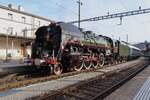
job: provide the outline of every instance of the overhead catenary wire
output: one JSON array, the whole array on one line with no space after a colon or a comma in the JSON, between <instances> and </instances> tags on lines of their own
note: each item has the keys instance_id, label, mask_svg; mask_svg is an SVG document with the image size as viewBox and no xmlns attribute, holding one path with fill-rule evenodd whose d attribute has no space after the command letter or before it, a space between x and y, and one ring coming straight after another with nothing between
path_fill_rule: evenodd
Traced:
<instances>
[{"instance_id":1,"label":"overhead catenary wire","mask_svg":"<svg viewBox=\"0 0 150 100\"><path fill-rule=\"evenodd\" d=\"M90 18L86 19L82 19L81 22L94 21L104 20L109 19L117 18L131 16L135 15L144 14L150 13L150 8L146 8L148 9L143 9L130 11L118 13L112 14L101 16ZM76 23L79 21L70 21L72 22L67 22L70 23Z\"/></svg>"}]
</instances>

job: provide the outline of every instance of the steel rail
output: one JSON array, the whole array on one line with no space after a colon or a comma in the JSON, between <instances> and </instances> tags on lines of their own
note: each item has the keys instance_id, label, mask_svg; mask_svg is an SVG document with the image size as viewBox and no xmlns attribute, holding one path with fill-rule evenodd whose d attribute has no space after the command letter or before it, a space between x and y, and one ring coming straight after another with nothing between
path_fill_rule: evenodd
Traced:
<instances>
[{"instance_id":1,"label":"steel rail","mask_svg":"<svg viewBox=\"0 0 150 100\"><path fill-rule=\"evenodd\" d=\"M29 100L35 100L33 99L40 100L48 100L50 99L55 100L60 100L58 99L63 98L65 100L69 100L64 98L67 97L74 97L74 99L81 100L100 100L107 96L107 95L111 93L126 82L140 72L150 64L146 61L144 61L142 64L138 64L130 65L134 68L125 69L120 72L125 72L125 77L123 80L119 78L119 82L111 84L111 80L111 75L114 73L118 73L115 71L109 73L105 73L104 75L99 76L99 78L98 77L89 79L89 80L81 82L77 84L72 84L74 85L69 86L57 91L51 92L53 93L48 93L42 96L37 97L30 99L26 99ZM102 77L104 76L104 77L110 76L110 79L110 80L105 82L107 83L105 84L106 83L101 83L105 85L100 86L99 85L99 89L103 89L100 87L104 86L105 88L100 92L102 93L95 93L93 94L93 92L89 90L90 91L87 91L90 86L93 85L94 87L92 87L93 89L97 87L96 85L95 87L96 83L95 86L94 83L96 79L97 80L102 79L102 81L103 81ZM91 97L93 98L89 98L85 96L83 97L79 95L74 94L72 91L72 90L74 91L78 91L82 90L80 91L86 94L84 95L90 94L88 95L95 95ZM129 74L129 75L127 78L126 76L127 75ZM82 89L79 88L82 88L83 86L84 88ZM88 86L87 87L86 89L85 87ZM134 73L132 72L135 71ZM110 84L107 84L108 83L110 83ZM138 67L138 71L137 69ZM125 71L127 70L127 72ZM113 79L112 81L114 81ZM85 91L84 90L84 89L85 88ZM94 91L96 91L95 89Z\"/></svg>"},{"instance_id":2,"label":"steel rail","mask_svg":"<svg viewBox=\"0 0 150 100\"><path fill-rule=\"evenodd\" d=\"M113 86L109 88L103 92L99 94L98 94L93 98L90 100L101 100L108 95L114 91L128 81L138 74L140 72L146 68L150 63L147 63L139 69L132 73L130 75L123 79Z\"/></svg>"}]
</instances>

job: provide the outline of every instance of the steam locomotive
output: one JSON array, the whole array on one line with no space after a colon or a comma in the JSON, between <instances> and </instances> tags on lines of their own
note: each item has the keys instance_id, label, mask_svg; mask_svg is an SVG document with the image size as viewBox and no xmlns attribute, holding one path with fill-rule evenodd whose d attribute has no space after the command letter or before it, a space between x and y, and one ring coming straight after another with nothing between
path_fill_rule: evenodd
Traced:
<instances>
[{"instance_id":1,"label":"steam locomotive","mask_svg":"<svg viewBox=\"0 0 150 100\"><path fill-rule=\"evenodd\" d=\"M75 26L71 24L67 23L58 23L60 24L54 23L49 24L51 25L39 27L35 33L36 37L33 43L32 44L32 52L31 57L35 66L45 68L50 68L50 69L54 74L59 75L61 74L63 70L72 70L79 71L84 68L86 69L101 67L105 64L110 64L115 63L134 58L139 57L141 53L141 50L125 42L121 42L117 40L111 39L110 37L99 35L96 36L92 31L84 31L84 32L80 30Z\"/></svg>"}]
</instances>

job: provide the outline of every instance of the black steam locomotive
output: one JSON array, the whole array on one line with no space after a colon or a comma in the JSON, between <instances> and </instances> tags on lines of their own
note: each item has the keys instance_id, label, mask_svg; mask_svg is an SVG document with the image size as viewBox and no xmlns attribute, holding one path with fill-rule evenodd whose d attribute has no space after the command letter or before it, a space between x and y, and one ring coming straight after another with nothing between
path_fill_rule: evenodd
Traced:
<instances>
[{"instance_id":1,"label":"black steam locomotive","mask_svg":"<svg viewBox=\"0 0 150 100\"><path fill-rule=\"evenodd\" d=\"M89 69L92 67L96 68L102 66L107 63L111 64L114 63L125 60L138 57L141 53L140 49L137 48L127 43L118 41L119 40L114 40L109 37L100 35L96 36L93 32L89 31L82 32L75 26L67 23L63 23L55 24L57 23L52 23L48 26L43 26L38 29L35 33L36 37L33 43L32 44L32 53L31 57L33 61L33 65L46 68L51 68L51 72L52 71L57 75L61 74L63 70L69 70L73 69L79 72L82 68Z\"/></svg>"}]
</instances>

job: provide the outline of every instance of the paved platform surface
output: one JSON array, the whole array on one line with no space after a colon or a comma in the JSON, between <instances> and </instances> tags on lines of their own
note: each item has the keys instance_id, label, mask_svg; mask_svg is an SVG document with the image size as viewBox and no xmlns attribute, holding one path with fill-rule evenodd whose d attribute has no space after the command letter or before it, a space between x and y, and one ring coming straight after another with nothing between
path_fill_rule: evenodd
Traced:
<instances>
[{"instance_id":1,"label":"paved platform surface","mask_svg":"<svg viewBox=\"0 0 150 100\"><path fill-rule=\"evenodd\" d=\"M150 100L150 76L145 83L143 85L139 91L136 95L133 100Z\"/></svg>"},{"instance_id":2,"label":"paved platform surface","mask_svg":"<svg viewBox=\"0 0 150 100\"><path fill-rule=\"evenodd\" d=\"M150 100L150 99L148 99L148 94L150 97L150 83L149 79L150 81L149 75L150 77L150 66L148 66L148 67L132 79L118 89L104 99L104 100ZM140 92L144 90L143 88L146 88L145 87L149 89L145 90L145 92ZM149 83L149 87L147 84L147 83ZM144 96L147 98L142 97ZM146 84L146 87L145 85Z\"/></svg>"},{"instance_id":3,"label":"paved platform surface","mask_svg":"<svg viewBox=\"0 0 150 100\"><path fill-rule=\"evenodd\" d=\"M20 73L18 72L24 72L27 68L27 67L31 65L26 63L20 62L20 60L18 59L13 59L15 60L11 60L7 62L3 62L5 61L0 60L0 76L12 73L18 73L16 72Z\"/></svg>"},{"instance_id":4,"label":"paved platform surface","mask_svg":"<svg viewBox=\"0 0 150 100\"><path fill-rule=\"evenodd\" d=\"M36 96L40 94L45 93L49 91L58 91L58 90L70 85L77 83L81 81L82 81L95 77L99 75L101 75L107 72L109 72L113 70L114 70L118 71L116 70L123 69L129 67L129 65L127 64L133 64L139 61L140 60L136 60L136 61L127 62L127 63L118 65L116 66L108 67L103 69L99 69L96 71L85 73L78 74L73 76L70 76L54 80L40 83L31 85L24 87L14 89L8 90L10 91L1 92L0 95L0 100L23 100L30 97Z\"/></svg>"},{"instance_id":5,"label":"paved platform surface","mask_svg":"<svg viewBox=\"0 0 150 100\"><path fill-rule=\"evenodd\" d=\"M4 61L0 60L0 68L7 68L8 67L9 68L17 66L29 65L26 63L23 62L25 61L18 59L11 59L13 60Z\"/></svg>"}]
</instances>

